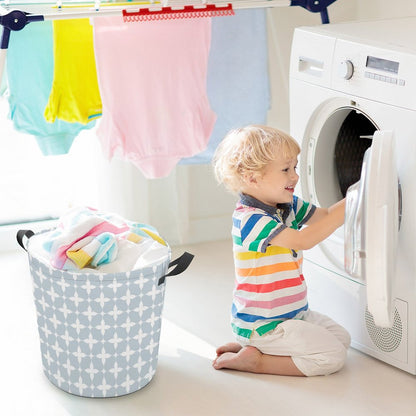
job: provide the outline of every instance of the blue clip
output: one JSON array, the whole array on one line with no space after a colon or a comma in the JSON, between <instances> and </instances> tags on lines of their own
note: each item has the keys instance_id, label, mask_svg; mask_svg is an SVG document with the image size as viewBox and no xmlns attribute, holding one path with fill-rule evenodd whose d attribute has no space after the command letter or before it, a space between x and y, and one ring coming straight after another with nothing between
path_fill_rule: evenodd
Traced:
<instances>
[{"instance_id":1,"label":"blue clip","mask_svg":"<svg viewBox=\"0 0 416 416\"><path fill-rule=\"evenodd\" d=\"M291 0L291 6L300 6L306 9L311 12L315 13L319 12L321 15L321 19L323 24L329 23L329 19L327 7L337 0Z\"/></svg>"},{"instance_id":2,"label":"blue clip","mask_svg":"<svg viewBox=\"0 0 416 416\"><path fill-rule=\"evenodd\" d=\"M9 44L10 32L13 31L19 31L23 29L27 24L33 21L43 21L45 16L35 15L31 15L27 13L17 10L13 10L7 14L0 17L0 23L3 27L3 31L0 44L0 49L7 49Z\"/></svg>"}]
</instances>

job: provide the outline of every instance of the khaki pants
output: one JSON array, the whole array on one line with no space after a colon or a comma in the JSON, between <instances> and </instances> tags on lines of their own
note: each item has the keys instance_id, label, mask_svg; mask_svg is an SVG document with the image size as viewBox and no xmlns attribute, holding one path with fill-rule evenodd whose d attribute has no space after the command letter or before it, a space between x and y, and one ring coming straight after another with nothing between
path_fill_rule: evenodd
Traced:
<instances>
[{"instance_id":1,"label":"khaki pants","mask_svg":"<svg viewBox=\"0 0 416 416\"><path fill-rule=\"evenodd\" d=\"M237 336L237 341L244 346L253 346L260 350L262 353L270 355L291 356L295 364L301 372L307 376L326 375L333 373L341 369L345 362L347 354L347 350L350 344L350 336L346 330L328 317L315 311L308 310L303 314L302 319L290 319L280 324L273 330L261 336L254 332L250 339Z\"/></svg>"}]
</instances>

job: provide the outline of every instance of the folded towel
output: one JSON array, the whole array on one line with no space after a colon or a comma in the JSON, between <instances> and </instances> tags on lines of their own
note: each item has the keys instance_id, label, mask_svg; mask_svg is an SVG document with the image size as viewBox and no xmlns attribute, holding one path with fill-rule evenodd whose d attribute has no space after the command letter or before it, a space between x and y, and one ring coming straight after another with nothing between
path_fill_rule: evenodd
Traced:
<instances>
[{"instance_id":1,"label":"folded towel","mask_svg":"<svg viewBox=\"0 0 416 416\"><path fill-rule=\"evenodd\" d=\"M116 236L112 233L108 232L103 232L103 233L95 237L88 236L80 240L71 247L70 249L66 250L66 256L75 263L78 268L83 268L87 266L95 267L112 262L117 256L118 248Z\"/></svg>"},{"instance_id":2,"label":"folded towel","mask_svg":"<svg viewBox=\"0 0 416 416\"><path fill-rule=\"evenodd\" d=\"M113 262L119 254L119 241L127 241L132 244L141 242L145 239L155 241L159 244L167 246L166 242L162 239L154 228L144 224L127 221L115 214L105 213L89 208L82 207L72 209L62 216L56 229L48 232L43 236L43 248L49 258L52 265L58 269L75 270L87 267L96 268Z\"/></svg>"}]
</instances>

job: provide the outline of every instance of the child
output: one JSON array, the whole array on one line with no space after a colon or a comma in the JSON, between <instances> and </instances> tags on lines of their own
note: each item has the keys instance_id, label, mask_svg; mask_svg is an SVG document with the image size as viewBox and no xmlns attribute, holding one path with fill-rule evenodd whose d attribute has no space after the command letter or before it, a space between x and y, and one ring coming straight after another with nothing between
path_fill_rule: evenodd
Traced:
<instances>
[{"instance_id":1,"label":"child","mask_svg":"<svg viewBox=\"0 0 416 416\"><path fill-rule=\"evenodd\" d=\"M231 325L237 342L229 343L217 349L217 356L213 363L215 369L226 368L257 373L300 376L326 375L338 371L344 364L351 338L346 330L329 318L308 308L306 285L302 273L302 250L311 248L326 238L344 223L345 199L327 209L317 207L298 198L294 193L299 177L296 171L300 147L292 137L272 127L251 125L230 132L218 147L214 160L215 175L230 190L240 194L240 199L233 214L233 226L232 231L236 281L233 299Z\"/></svg>"}]
</instances>

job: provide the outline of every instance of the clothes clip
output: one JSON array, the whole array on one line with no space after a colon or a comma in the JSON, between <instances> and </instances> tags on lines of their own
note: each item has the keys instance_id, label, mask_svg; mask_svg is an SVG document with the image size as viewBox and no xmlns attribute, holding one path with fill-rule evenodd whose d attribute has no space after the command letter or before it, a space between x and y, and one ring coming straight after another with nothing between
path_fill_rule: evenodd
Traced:
<instances>
[{"instance_id":1,"label":"clothes clip","mask_svg":"<svg viewBox=\"0 0 416 416\"><path fill-rule=\"evenodd\" d=\"M124 22L150 21L153 20L167 20L185 18L212 17L235 15L231 3L224 6L217 6L214 4L209 4L202 7L197 8L191 5L187 5L180 9L174 9L171 7L164 7L160 10L153 10L146 8L141 9L137 12L128 12L127 10L123 10L123 18Z\"/></svg>"}]
</instances>

